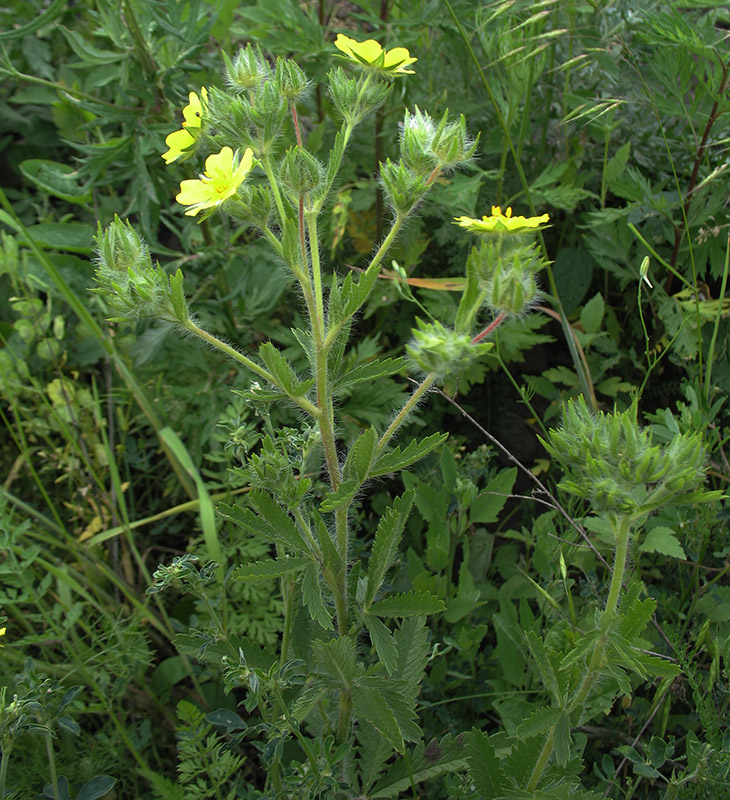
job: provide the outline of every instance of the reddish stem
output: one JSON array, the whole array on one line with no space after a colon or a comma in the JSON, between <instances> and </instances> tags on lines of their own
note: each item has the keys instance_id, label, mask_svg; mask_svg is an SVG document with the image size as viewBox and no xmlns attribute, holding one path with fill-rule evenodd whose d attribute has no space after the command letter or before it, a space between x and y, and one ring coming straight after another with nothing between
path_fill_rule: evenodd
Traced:
<instances>
[{"instance_id":1,"label":"reddish stem","mask_svg":"<svg viewBox=\"0 0 730 800\"><path fill-rule=\"evenodd\" d=\"M296 137L298 146L301 148L303 147L302 138L299 124L298 115L294 104L292 102L291 107L291 111L294 124Z\"/></svg>"},{"instance_id":2,"label":"reddish stem","mask_svg":"<svg viewBox=\"0 0 730 800\"><path fill-rule=\"evenodd\" d=\"M503 310L485 329L470 340L473 345L478 343L492 332L505 318L505 313Z\"/></svg>"}]
</instances>

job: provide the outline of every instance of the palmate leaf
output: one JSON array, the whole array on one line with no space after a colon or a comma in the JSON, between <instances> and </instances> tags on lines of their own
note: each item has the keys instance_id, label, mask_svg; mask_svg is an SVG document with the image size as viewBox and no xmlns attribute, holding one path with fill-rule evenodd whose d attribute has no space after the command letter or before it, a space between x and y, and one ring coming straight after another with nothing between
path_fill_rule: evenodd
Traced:
<instances>
[{"instance_id":1,"label":"palmate leaf","mask_svg":"<svg viewBox=\"0 0 730 800\"><path fill-rule=\"evenodd\" d=\"M383 777L367 795L372 800L384 800L388 798L396 798L416 784L431 780L448 773L461 772L466 768L468 754L465 750L464 734L457 737L446 735L438 741L434 738L427 746L421 743L404 758L396 760ZM489 798L497 795L480 793L480 797Z\"/></svg>"},{"instance_id":2,"label":"palmate leaf","mask_svg":"<svg viewBox=\"0 0 730 800\"><path fill-rule=\"evenodd\" d=\"M311 559L299 557L284 557L286 558L265 560L237 566L232 575L233 580L260 581L282 577L302 570L312 563Z\"/></svg>"},{"instance_id":3,"label":"palmate leaf","mask_svg":"<svg viewBox=\"0 0 730 800\"><path fill-rule=\"evenodd\" d=\"M410 591L392 595L371 606L369 614L382 617L409 617L434 614L445 610L445 604L437 597L427 592L419 591Z\"/></svg>"},{"instance_id":4,"label":"palmate leaf","mask_svg":"<svg viewBox=\"0 0 730 800\"><path fill-rule=\"evenodd\" d=\"M404 469L427 455L442 444L447 438L448 434L435 433L423 439L411 441L403 450L398 446L392 450L381 455L376 461L370 473L370 477L375 477L392 473Z\"/></svg>"},{"instance_id":5,"label":"palmate leaf","mask_svg":"<svg viewBox=\"0 0 730 800\"><path fill-rule=\"evenodd\" d=\"M364 607L365 611L371 606L379 590L388 571L394 562L405 524L409 516L413 505L415 493L411 489L400 497L396 498L380 519L376 532L368 564L368 586Z\"/></svg>"}]
</instances>

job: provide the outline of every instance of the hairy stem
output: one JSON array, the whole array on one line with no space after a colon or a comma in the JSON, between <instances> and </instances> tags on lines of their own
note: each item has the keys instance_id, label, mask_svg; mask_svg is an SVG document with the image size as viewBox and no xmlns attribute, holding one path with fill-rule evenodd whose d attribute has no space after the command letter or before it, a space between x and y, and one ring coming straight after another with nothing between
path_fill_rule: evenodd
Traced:
<instances>
[{"instance_id":1,"label":"hairy stem","mask_svg":"<svg viewBox=\"0 0 730 800\"><path fill-rule=\"evenodd\" d=\"M415 390L403 407L398 413L378 442L377 452L380 453L397 431L425 393L429 390L436 378L435 373L430 373Z\"/></svg>"}]
</instances>

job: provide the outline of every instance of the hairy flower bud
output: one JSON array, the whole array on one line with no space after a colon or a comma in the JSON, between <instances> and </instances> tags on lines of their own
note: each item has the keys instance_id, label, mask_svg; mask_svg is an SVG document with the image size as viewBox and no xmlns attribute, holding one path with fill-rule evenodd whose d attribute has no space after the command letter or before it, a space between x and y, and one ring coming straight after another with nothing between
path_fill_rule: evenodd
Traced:
<instances>
[{"instance_id":1,"label":"hairy flower bud","mask_svg":"<svg viewBox=\"0 0 730 800\"><path fill-rule=\"evenodd\" d=\"M474 358L493 348L492 342L474 345L468 335L458 333L451 329L447 328L438 321L426 323L417 318L417 328L412 330L413 339L406 347L407 354L418 368L427 373L434 373L439 381L456 375L468 366Z\"/></svg>"},{"instance_id":2,"label":"hairy flower bud","mask_svg":"<svg viewBox=\"0 0 730 800\"><path fill-rule=\"evenodd\" d=\"M461 115L458 122L448 121L448 110L444 115L430 145L431 150L438 162L441 169L445 170L463 165L470 160L477 146L477 142L471 139L467 134L465 117Z\"/></svg>"},{"instance_id":3,"label":"hairy flower bud","mask_svg":"<svg viewBox=\"0 0 730 800\"><path fill-rule=\"evenodd\" d=\"M324 177L324 171L322 166L316 158L302 147L294 146L287 151L282 160L280 168L280 179L282 184L297 196L314 190L321 184Z\"/></svg>"},{"instance_id":4,"label":"hairy flower bud","mask_svg":"<svg viewBox=\"0 0 730 800\"><path fill-rule=\"evenodd\" d=\"M401 161L394 163L389 160L380 164L380 178L387 197L397 213L402 214L408 214L424 195L426 188L424 177L410 169Z\"/></svg>"},{"instance_id":5,"label":"hairy flower bud","mask_svg":"<svg viewBox=\"0 0 730 800\"><path fill-rule=\"evenodd\" d=\"M309 82L303 70L291 59L287 59L277 58L274 81L281 96L287 100L290 104L295 103L302 99L307 93L309 89Z\"/></svg>"},{"instance_id":6,"label":"hairy flower bud","mask_svg":"<svg viewBox=\"0 0 730 800\"><path fill-rule=\"evenodd\" d=\"M335 106L344 119L352 124L356 124L363 117L383 104L392 90L394 84L382 80L372 79L368 81L364 74L354 78L350 77L340 68L336 68L328 73L329 92Z\"/></svg>"},{"instance_id":7,"label":"hairy flower bud","mask_svg":"<svg viewBox=\"0 0 730 800\"><path fill-rule=\"evenodd\" d=\"M182 288L183 275L179 269L174 276L169 276L159 264L153 265L148 249L129 223L124 223L116 214L113 222L103 231L100 225L95 239L98 259L94 276L98 286L95 291L103 296L111 305L122 313L123 317L114 319L156 317L175 322L184 322L189 316Z\"/></svg>"},{"instance_id":8,"label":"hairy flower bud","mask_svg":"<svg viewBox=\"0 0 730 800\"><path fill-rule=\"evenodd\" d=\"M256 88L270 76L270 69L259 48L254 49L250 43L244 48L239 49L232 62L223 50L223 56L225 67L225 78L228 85L235 91L240 92Z\"/></svg>"},{"instance_id":9,"label":"hairy flower bud","mask_svg":"<svg viewBox=\"0 0 730 800\"><path fill-rule=\"evenodd\" d=\"M428 176L438 164L438 159L430 148L436 132L436 126L432 118L427 114L422 112L416 107L414 114L406 111L402 125L402 131L400 145L401 157L404 164L414 172L424 177Z\"/></svg>"}]
</instances>

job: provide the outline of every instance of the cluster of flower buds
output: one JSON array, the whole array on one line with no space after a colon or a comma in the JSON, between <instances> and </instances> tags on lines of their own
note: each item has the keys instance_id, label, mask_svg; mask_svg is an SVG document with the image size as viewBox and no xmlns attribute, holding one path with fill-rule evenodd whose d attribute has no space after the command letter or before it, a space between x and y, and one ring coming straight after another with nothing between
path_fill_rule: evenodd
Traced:
<instances>
[{"instance_id":1,"label":"cluster of flower buds","mask_svg":"<svg viewBox=\"0 0 730 800\"><path fill-rule=\"evenodd\" d=\"M158 317L171 322L184 323L188 318L188 311L182 287L183 279L182 271L178 269L175 275L169 276L159 264L153 264L147 247L129 223L123 223L117 215L113 221L104 231L100 225L95 240L98 254L95 273L97 291L123 316L112 318L113 322L129 318L135 319Z\"/></svg>"},{"instance_id":2,"label":"cluster of flower buds","mask_svg":"<svg viewBox=\"0 0 730 800\"><path fill-rule=\"evenodd\" d=\"M707 454L700 435L677 433L668 444L654 444L650 428L639 429L636 402L625 412L595 413L589 410L582 395L578 400L568 402L564 408L561 428L550 431L549 441L543 442L548 452L566 468L567 475L559 485L564 491L590 501L594 511L600 514L627 515L637 520L661 506L716 499L719 493L702 491Z\"/></svg>"}]
</instances>

